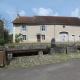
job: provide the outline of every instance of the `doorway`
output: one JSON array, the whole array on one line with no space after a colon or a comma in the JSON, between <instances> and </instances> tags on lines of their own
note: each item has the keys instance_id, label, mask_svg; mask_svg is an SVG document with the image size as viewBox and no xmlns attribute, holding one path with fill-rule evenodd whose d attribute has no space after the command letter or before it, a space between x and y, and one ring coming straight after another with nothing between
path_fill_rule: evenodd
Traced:
<instances>
[{"instance_id":1,"label":"doorway","mask_svg":"<svg viewBox=\"0 0 80 80\"><path fill-rule=\"evenodd\" d=\"M75 42L75 35L72 35L72 42Z\"/></svg>"},{"instance_id":2,"label":"doorway","mask_svg":"<svg viewBox=\"0 0 80 80\"><path fill-rule=\"evenodd\" d=\"M68 32L61 32L59 33L60 41L61 42L68 42Z\"/></svg>"},{"instance_id":3,"label":"doorway","mask_svg":"<svg viewBox=\"0 0 80 80\"><path fill-rule=\"evenodd\" d=\"M41 42L41 35L39 33L37 36L37 42Z\"/></svg>"}]
</instances>

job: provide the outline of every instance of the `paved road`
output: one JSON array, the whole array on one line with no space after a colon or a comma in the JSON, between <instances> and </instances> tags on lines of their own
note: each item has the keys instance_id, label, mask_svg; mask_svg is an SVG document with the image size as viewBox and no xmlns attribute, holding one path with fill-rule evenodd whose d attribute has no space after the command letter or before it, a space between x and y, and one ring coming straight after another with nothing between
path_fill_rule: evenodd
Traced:
<instances>
[{"instance_id":1,"label":"paved road","mask_svg":"<svg viewBox=\"0 0 80 80\"><path fill-rule=\"evenodd\" d=\"M77 60L73 61L65 62L61 63L57 63L49 65L36 66L32 67L28 67L26 68L27 67L23 68L13 69L0 70L0 80L80 80L80 60Z\"/></svg>"}]
</instances>

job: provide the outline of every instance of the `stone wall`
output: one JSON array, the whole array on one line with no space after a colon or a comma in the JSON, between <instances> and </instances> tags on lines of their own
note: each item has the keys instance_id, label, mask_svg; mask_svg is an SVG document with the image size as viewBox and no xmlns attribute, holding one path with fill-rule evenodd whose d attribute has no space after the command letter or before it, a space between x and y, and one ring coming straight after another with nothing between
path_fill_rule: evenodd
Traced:
<instances>
[{"instance_id":1,"label":"stone wall","mask_svg":"<svg viewBox=\"0 0 80 80\"><path fill-rule=\"evenodd\" d=\"M67 51L68 55L70 53L77 53L78 51L76 46L72 46L74 47L67 47Z\"/></svg>"},{"instance_id":2,"label":"stone wall","mask_svg":"<svg viewBox=\"0 0 80 80\"><path fill-rule=\"evenodd\" d=\"M64 47L58 47L58 46L54 48L50 48L50 54L55 54L66 53L66 48Z\"/></svg>"},{"instance_id":3,"label":"stone wall","mask_svg":"<svg viewBox=\"0 0 80 80\"><path fill-rule=\"evenodd\" d=\"M77 47L75 46L70 46L64 47L56 46L58 47L50 48L50 54L59 54L63 53L67 54L72 53L77 53L78 51Z\"/></svg>"},{"instance_id":4,"label":"stone wall","mask_svg":"<svg viewBox=\"0 0 80 80\"><path fill-rule=\"evenodd\" d=\"M47 49L45 48L52 46L49 44L28 44L26 45L20 45L10 46L6 46L7 50L21 50L24 49L22 50L29 49Z\"/></svg>"}]
</instances>

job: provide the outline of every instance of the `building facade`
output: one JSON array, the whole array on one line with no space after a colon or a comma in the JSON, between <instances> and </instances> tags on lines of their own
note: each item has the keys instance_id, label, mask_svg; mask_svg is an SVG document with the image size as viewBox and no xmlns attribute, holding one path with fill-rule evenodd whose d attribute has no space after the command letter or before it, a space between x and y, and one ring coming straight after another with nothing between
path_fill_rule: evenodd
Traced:
<instances>
[{"instance_id":1,"label":"building facade","mask_svg":"<svg viewBox=\"0 0 80 80\"><path fill-rule=\"evenodd\" d=\"M42 16L26 17L22 17L20 16L14 20L13 23L13 42L15 42L15 35L20 33L22 34L21 39L22 37L22 41L20 42L29 42L31 43L36 42L47 43L51 42L51 39L54 38L55 38L56 42L79 42L80 40L80 19L76 17L64 17L56 16L58 17L54 16Z\"/></svg>"}]
</instances>

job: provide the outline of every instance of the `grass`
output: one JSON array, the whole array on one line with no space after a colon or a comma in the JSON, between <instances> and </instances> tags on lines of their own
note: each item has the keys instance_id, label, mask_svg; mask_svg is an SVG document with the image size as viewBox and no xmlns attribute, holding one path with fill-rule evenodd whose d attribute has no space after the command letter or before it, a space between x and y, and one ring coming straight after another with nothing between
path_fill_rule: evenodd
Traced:
<instances>
[{"instance_id":1,"label":"grass","mask_svg":"<svg viewBox=\"0 0 80 80\"><path fill-rule=\"evenodd\" d=\"M49 54L41 56L37 55L33 56L28 56L18 57L21 58L22 61L25 57L27 62L25 64L24 60L21 64L17 64L20 62L18 60L18 63L14 64L11 66L9 65L3 68L3 69L12 68L25 67L31 66L42 65L47 64L51 64L59 62L64 62L74 60L79 60L80 58L80 53L70 54L65 54L61 53L63 54L57 54L49 55Z\"/></svg>"},{"instance_id":2,"label":"grass","mask_svg":"<svg viewBox=\"0 0 80 80\"><path fill-rule=\"evenodd\" d=\"M56 61L60 62L64 61L73 60L80 59L80 53L74 53L72 54L60 54L52 55L55 61L56 63Z\"/></svg>"},{"instance_id":3,"label":"grass","mask_svg":"<svg viewBox=\"0 0 80 80\"><path fill-rule=\"evenodd\" d=\"M38 43L38 42L37 43L7 43L7 44L5 44L5 46L15 46L15 45L27 45L27 44L48 44L48 43ZM50 43L49 43L50 44Z\"/></svg>"}]
</instances>

